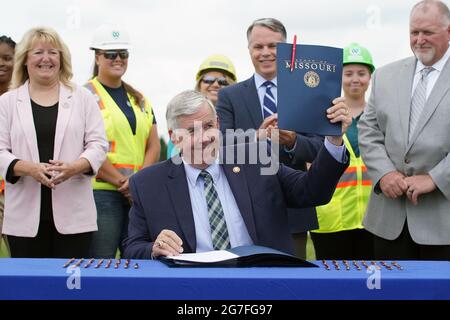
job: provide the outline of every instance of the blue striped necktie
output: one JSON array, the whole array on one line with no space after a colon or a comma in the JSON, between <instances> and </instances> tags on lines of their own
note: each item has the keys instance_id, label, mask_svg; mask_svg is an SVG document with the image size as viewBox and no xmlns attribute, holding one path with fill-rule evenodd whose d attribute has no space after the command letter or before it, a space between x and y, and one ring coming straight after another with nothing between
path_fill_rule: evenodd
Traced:
<instances>
[{"instance_id":1,"label":"blue striped necktie","mask_svg":"<svg viewBox=\"0 0 450 320\"><path fill-rule=\"evenodd\" d=\"M263 101L263 110L264 118L266 118L271 115L277 112L277 110L276 101L272 92L271 89L274 85L271 81L267 81L262 84L266 87L266 90Z\"/></svg>"},{"instance_id":2,"label":"blue striped necktie","mask_svg":"<svg viewBox=\"0 0 450 320\"><path fill-rule=\"evenodd\" d=\"M214 186L212 177L208 171L202 170L199 175L204 178L204 189L208 211L210 225L211 231L212 242L214 250L222 250L230 248L230 241L226 223L222 206L216 190Z\"/></svg>"}]
</instances>

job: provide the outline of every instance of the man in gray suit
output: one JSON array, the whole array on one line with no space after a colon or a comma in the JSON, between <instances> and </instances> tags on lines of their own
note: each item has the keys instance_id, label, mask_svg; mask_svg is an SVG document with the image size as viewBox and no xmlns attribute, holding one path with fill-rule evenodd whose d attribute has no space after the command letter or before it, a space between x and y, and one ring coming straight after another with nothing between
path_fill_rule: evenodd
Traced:
<instances>
[{"instance_id":1,"label":"man in gray suit","mask_svg":"<svg viewBox=\"0 0 450 320\"><path fill-rule=\"evenodd\" d=\"M375 187L372 193L364 222L365 228L375 234L375 254L378 259L422 259L427 260L450 259L450 58L450 15L448 7L442 1L426 0L418 3L413 7L410 17L410 45L415 56L395 62L377 70L373 77L371 98L359 124L360 137L359 142L363 158Z\"/></svg>"}]
</instances>

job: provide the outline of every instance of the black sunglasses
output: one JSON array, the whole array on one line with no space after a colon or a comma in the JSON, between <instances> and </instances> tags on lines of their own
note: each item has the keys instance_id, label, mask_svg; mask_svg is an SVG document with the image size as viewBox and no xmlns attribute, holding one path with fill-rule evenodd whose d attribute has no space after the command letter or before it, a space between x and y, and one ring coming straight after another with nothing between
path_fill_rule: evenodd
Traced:
<instances>
[{"instance_id":1,"label":"black sunglasses","mask_svg":"<svg viewBox=\"0 0 450 320\"><path fill-rule=\"evenodd\" d=\"M116 56L120 56L121 59L127 59L129 56L129 52L126 50L122 50L118 51L104 51L100 53L107 59L114 60L118 57Z\"/></svg>"},{"instance_id":2,"label":"black sunglasses","mask_svg":"<svg viewBox=\"0 0 450 320\"><path fill-rule=\"evenodd\" d=\"M225 77L220 77L206 76L202 78L202 81L207 84L212 85L216 80L220 86L228 86L229 84L229 83Z\"/></svg>"}]
</instances>

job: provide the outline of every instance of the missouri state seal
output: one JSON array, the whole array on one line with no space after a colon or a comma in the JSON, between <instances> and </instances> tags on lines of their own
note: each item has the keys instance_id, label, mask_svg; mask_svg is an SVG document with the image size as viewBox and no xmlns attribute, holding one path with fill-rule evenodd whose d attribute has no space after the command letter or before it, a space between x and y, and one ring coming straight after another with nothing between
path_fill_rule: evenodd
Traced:
<instances>
[{"instance_id":1,"label":"missouri state seal","mask_svg":"<svg viewBox=\"0 0 450 320\"><path fill-rule=\"evenodd\" d=\"M318 74L316 72L312 71L308 71L304 76L304 82L308 87L313 88L317 87L318 86L320 82L320 78Z\"/></svg>"}]
</instances>

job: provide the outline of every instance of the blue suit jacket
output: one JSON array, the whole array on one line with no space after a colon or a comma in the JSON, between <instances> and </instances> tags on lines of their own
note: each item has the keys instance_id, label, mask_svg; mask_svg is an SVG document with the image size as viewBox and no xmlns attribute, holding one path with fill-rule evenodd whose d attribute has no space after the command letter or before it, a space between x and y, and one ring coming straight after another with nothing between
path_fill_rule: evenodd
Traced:
<instances>
[{"instance_id":1,"label":"blue suit jacket","mask_svg":"<svg viewBox=\"0 0 450 320\"><path fill-rule=\"evenodd\" d=\"M219 92L219 96L216 108L219 118L221 131L225 135L226 129L241 129L246 130L259 128L263 120L261 107L253 75L251 78L232 86L223 88ZM306 162L312 162L323 145L323 137L315 135L303 135L297 134L297 142L294 156L285 151L282 145L280 149L280 162L292 168L299 170L306 170ZM313 230L318 228L318 223L315 208L293 209L289 209L289 225L291 233L303 232L309 230Z\"/></svg>"},{"instance_id":2,"label":"blue suit jacket","mask_svg":"<svg viewBox=\"0 0 450 320\"><path fill-rule=\"evenodd\" d=\"M298 171L282 165L276 175L260 175L261 164L232 165L228 164L222 164L224 172L250 235L255 245L260 245L274 248L286 252L292 253L292 241L289 231L287 216L287 207L306 207L324 204L330 201L340 176L348 165L339 163L324 148L319 154L308 172ZM182 239L184 253L196 252L196 235L192 209L185 171L183 164L177 165L170 159L144 169L135 174L130 180L130 187L133 203L129 216L128 238L124 240L125 257L139 259L150 259L153 243L156 238L163 229L173 230ZM241 167L240 173L234 173L232 169L237 166Z\"/></svg>"}]
</instances>

